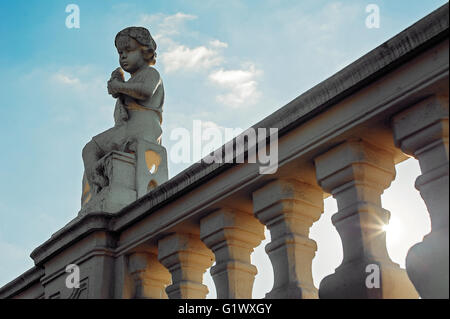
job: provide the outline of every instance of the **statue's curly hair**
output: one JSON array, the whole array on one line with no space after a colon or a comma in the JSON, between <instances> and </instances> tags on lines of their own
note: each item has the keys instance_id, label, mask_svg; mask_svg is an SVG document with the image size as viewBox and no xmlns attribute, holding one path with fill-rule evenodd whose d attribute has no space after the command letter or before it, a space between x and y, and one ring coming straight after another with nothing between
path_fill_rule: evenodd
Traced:
<instances>
[{"instance_id":1,"label":"statue's curly hair","mask_svg":"<svg viewBox=\"0 0 450 319\"><path fill-rule=\"evenodd\" d=\"M143 56L146 62L150 65L154 65L156 62L156 55L157 57L156 50L157 46L148 29L141 27L136 27L128 27L122 30L116 35L115 40L115 45L117 49L117 39L121 36L128 36L136 40L142 47Z\"/></svg>"}]
</instances>

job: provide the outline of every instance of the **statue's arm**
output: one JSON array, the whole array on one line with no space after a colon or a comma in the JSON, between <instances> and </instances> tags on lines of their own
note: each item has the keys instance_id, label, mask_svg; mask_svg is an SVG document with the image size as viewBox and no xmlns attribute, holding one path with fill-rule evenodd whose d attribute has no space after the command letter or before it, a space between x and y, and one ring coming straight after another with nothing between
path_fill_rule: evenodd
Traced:
<instances>
[{"instance_id":1,"label":"statue's arm","mask_svg":"<svg viewBox=\"0 0 450 319\"><path fill-rule=\"evenodd\" d=\"M142 76L141 81L127 82L119 81L112 79L108 84L108 91L110 91L110 94L123 94L133 98L137 100L146 100L150 98L155 90L161 82L160 76L157 70L153 68L149 68L140 75Z\"/></svg>"},{"instance_id":2,"label":"statue's arm","mask_svg":"<svg viewBox=\"0 0 450 319\"><path fill-rule=\"evenodd\" d=\"M112 91L114 95L119 93L127 95L135 99L140 100L145 100L152 96L153 91L152 86L145 82L135 82L131 83L115 81L112 85Z\"/></svg>"}]
</instances>

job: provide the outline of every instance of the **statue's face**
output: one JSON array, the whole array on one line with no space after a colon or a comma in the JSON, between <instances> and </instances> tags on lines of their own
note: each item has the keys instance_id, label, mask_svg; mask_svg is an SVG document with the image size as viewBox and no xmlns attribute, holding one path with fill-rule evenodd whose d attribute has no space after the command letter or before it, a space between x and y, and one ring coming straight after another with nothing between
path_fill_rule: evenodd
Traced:
<instances>
[{"instance_id":1,"label":"statue's face","mask_svg":"<svg viewBox=\"0 0 450 319\"><path fill-rule=\"evenodd\" d=\"M116 44L119 56L119 61L120 65L126 72L133 73L140 69L143 66L147 64L142 54L141 47L138 42L134 39L127 36L120 36L117 40Z\"/></svg>"}]
</instances>

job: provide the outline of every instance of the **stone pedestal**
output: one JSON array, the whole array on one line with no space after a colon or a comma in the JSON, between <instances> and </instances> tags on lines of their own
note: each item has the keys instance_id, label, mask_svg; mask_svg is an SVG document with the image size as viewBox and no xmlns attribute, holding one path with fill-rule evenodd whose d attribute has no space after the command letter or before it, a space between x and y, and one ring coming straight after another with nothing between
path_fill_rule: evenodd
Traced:
<instances>
[{"instance_id":1,"label":"stone pedestal","mask_svg":"<svg viewBox=\"0 0 450 319\"><path fill-rule=\"evenodd\" d=\"M158 144L147 142L143 140L138 140L130 145L130 153L115 151L110 152L98 161L98 165L99 169L108 181L108 185L95 194L93 189L90 186L85 175L83 178L83 185L80 216L84 215L90 212L103 212L116 213L124 207L146 194L161 184L168 180L167 154L165 148Z\"/></svg>"},{"instance_id":2,"label":"stone pedestal","mask_svg":"<svg viewBox=\"0 0 450 319\"><path fill-rule=\"evenodd\" d=\"M407 276L406 271L390 260L386 246L386 236L383 226L389 221L390 213L381 207L381 195L395 177L395 168L392 153L361 141L347 141L315 159L318 182L325 191L331 193L337 202L338 212L332 217L332 221L337 229L342 240L343 250L343 260L341 265L336 269L335 273L324 278L320 285L319 294L320 298L356 298L418 298L418 294Z\"/></svg>"},{"instance_id":3,"label":"stone pedestal","mask_svg":"<svg viewBox=\"0 0 450 319\"><path fill-rule=\"evenodd\" d=\"M277 299L293 299L298 298L309 299L318 297L317 290L313 283L312 272L312 260L317 249L316 242L309 238L309 230L313 223L318 220L323 210L323 193L321 189L313 185L295 180L276 180L253 193L254 210L255 216L271 231L271 242L265 247L272 263L274 274L274 287L266 296L266 298Z\"/></svg>"},{"instance_id":4,"label":"stone pedestal","mask_svg":"<svg viewBox=\"0 0 450 319\"><path fill-rule=\"evenodd\" d=\"M256 220L252 214L234 209L222 209L209 215L201 220L200 227L200 236L204 243L215 253L216 265L211 268L211 274L216 285L217 295L217 299L251 299L254 280L257 270L255 266L251 264L250 259L251 254L264 238L264 226Z\"/></svg>"},{"instance_id":5,"label":"stone pedestal","mask_svg":"<svg viewBox=\"0 0 450 319\"><path fill-rule=\"evenodd\" d=\"M424 200L430 214L432 230L429 234L425 236L422 242L415 245L408 252L406 263L406 268L410 277L422 298L449 298L449 147L448 142L449 122L449 101L448 96L432 96L394 117L392 123L396 145L400 147L404 152L418 159L421 169L422 175L417 178L415 185Z\"/></svg>"},{"instance_id":6,"label":"stone pedestal","mask_svg":"<svg viewBox=\"0 0 450 319\"><path fill-rule=\"evenodd\" d=\"M125 153L123 152L113 151L104 156L101 160L104 171L104 175L108 178L108 185L95 195L84 177L83 180L82 208L79 213L79 217L91 212L103 212L114 213L120 210L137 199L137 195L135 185L135 177L136 173L135 164L136 163L134 154Z\"/></svg>"}]
</instances>

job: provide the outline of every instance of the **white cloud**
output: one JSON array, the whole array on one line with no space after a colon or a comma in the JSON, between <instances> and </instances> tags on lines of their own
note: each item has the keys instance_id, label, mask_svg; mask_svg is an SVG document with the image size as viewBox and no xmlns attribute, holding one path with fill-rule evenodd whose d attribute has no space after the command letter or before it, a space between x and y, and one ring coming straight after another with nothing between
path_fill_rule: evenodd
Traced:
<instances>
[{"instance_id":1,"label":"white cloud","mask_svg":"<svg viewBox=\"0 0 450 319\"><path fill-rule=\"evenodd\" d=\"M187 45L178 42L174 40L175 36L182 33L184 38L188 37L192 33L185 26L185 22L198 18L194 15L179 12L173 15L156 14L148 15L145 14L140 16L139 24L147 26L154 31L153 37L158 43L159 47L164 49L159 54L160 60L164 66L164 70L168 73L180 70L185 70L194 71L210 69L212 67L220 65L224 60L221 54L220 49L228 47L227 43L222 42L216 39L209 42L209 45L202 45L191 48Z\"/></svg>"},{"instance_id":2,"label":"white cloud","mask_svg":"<svg viewBox=\"0 0 450 319\"><path fill-rule=\"evenodd\" d=\"M181 13L179 12L174 15L168 16L164 18L162 22L159 26L164 33L169 34L176 34L180 33L178 29L180 25L186 21L195 20L197 17L193 15Z\"/></svg>"},{"instance_id":3,"label":"white cloud","mask_svg":"<svg viewBox=\"0 0 450 319\"><path fill-rule=\"evenodd\" d=\"M182 69L192 70L199 69L207 69L220 64L224 60L221 56L218 51L201 46L191 49L183 45L177 45L168 51L161 54L161 60L164 66L166 72L171 72Z\"/></svg>"},{"instance_id":4,"label":"white cloud","mask_svg":"<svg viewBox=\"0 0 450 319\"><path fill-rule=\"evenodd\" d=\"M234 108L244 104L249 105L254 104L258 100L262 93L258 90L258 84L256 80L262 72L256 69L254 65L250 64L247 69L231 70L227 70L221 69L210 74L209 80L220 87L230 90L225 94L221 94L217 96L217 101L227 106Z\"/></svg>"},{"instance_id":5,"label":"white cloud","mask_svg":"<svg viewBox=\"0 0 450 319\"><path fill-rule=\"evenodd\" d=\"M221 40L214 39L209 42L212 47L219 48L227 48L228 46L228 44L220 41Z\"/></svg>"},{"instance_id":6,"label":"white cloud","mask_svg":"<svg viewBox=\"0 0 450 319\"><path fill-rule=\"evenodd\" d=\"M196 19L196 16L184 13L176 13L178 14L166 16L162 14L142 15L140 20L141 24L151 27L155 32L155 38L163 49L159 55L159 59L166 73L171 73L177 71L187 71L191 72L204 71L210 71L208 79L219 88L222 92L216 96L216 101L229 107L234 108L244 105L253 105L259 98L262 94L258 89L257 77L262 73L254 67L253 63L241 69L226 70L224 66L225 60L222 50L228 47L228 44L217 39L209 39L207 44L194 47L175 41L175 36L182 32L185 39L192 33L185 26L185 22Z\"/></svg>"},{"instance_id":7,"label":"white cloud","mask_svg":"<svg viewBox=\"0 0 450 319\"><path fill-rule=\"evenodd\" d=\"M208 79L211 83L215 84L218 89L222 91L216 95L216 101L229 107L234 108L244 105L251 105L258 101L261 95L258 86L257 79L262 72L256 69L254 65L250 63L241 69L227 70L225 66L225 57L222 52L223 49L228 48L228 43L215 39L209 39L205 44L193 47L175 40L177 35L182 34L184 39L188 38L192 35L197 39L202 36L197 33L190 30L186 27L186 22L197 19L197 16L180 12L173 15L156 14L148 15L142 15L140 18L140 24L145 25L154 31L154 37L158 42L159 48L162 49L159 54L159 60L164 69L167 74L179 71L187 71L191 72L206 71L210 72Z\"/></svg>"},{"instance_id":8,"label":"white cloud","mask_svg":"<svg viewBox=\"0 0 450 319\"><path fill-rule=\"evenodd\" d=\"M144 25L151 26L152 30L155 26L157 31L154 37L156 40L162 37L165 37L173 35L180 34L181 30L183 26L186 21L195 20L197 17L194 15L179 12L173 15L155 14L150 15L148 14L144 14L140 16L139 23L140 25Z\"/></svg>"},{"instance_id":9,"label":"white cloud","mask_svg":"<svg viewBox=\"0 0 450 319\"><path fill-rule=\"evenodd\" d=\"M68 75L59 72L54 74L53 73L52 79L57 82L70 85L79 84L80 82L80 80L79 79L75 77L71 77Z\"/></svg>"}]
</instances>

